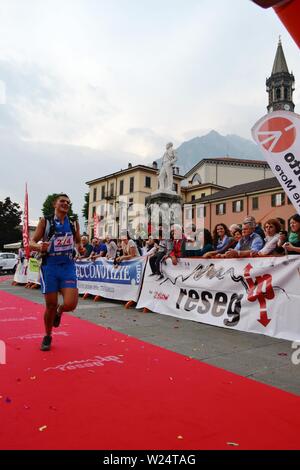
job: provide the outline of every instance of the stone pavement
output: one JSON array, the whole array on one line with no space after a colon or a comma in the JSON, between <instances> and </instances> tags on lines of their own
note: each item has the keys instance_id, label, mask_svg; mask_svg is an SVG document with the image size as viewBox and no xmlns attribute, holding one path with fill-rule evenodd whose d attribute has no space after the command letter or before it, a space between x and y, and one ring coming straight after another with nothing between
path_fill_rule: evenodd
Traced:
<instances>
[{"instance_id":1,"label":"stone pavement","mask_svg":"<svg viewBox=\"0 0 300 470\"><path fill-rule=\"evenodd\" d=\"M300 395L300 365L294 365L291 360L291 356L294 351L291 347L292 341L281 340L258 334L241 332L180 319L170 316L143 312L134 308L125 310L123 302L109 300L97 302L80 298L79 305L72 315L137 338L143 341L148 342L238 374L273 386ZM38 303L44 303L40 290L25 289L21 286L12 286L10 281L2 281L0 285L0 289Z\"/></svg>"}]
</instances>

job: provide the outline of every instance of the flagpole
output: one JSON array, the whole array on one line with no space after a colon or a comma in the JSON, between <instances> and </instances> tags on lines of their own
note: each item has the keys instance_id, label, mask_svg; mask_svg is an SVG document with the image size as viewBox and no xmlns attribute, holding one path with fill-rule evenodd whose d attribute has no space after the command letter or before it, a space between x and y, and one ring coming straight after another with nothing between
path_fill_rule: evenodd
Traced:
<instances>
[{"instance_id":1,"label":"flagpole","mask_svg":"<svg viewBox=\"0 0 300 470\"><path fill-rule=\"evenodd\" d=\"M23 245L25 257L28 259L30 258L29 234L29 221L28 196L27 183L26 181L25 188L25 199L24 203L23 222L23 232L22 236L23 240Z\"/></svg>"}]
</instances>

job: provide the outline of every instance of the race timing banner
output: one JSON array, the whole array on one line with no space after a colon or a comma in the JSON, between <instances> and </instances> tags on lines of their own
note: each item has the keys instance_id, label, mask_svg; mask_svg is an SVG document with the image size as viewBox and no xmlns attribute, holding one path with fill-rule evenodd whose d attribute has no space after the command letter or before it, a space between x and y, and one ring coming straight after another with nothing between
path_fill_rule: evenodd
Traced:
<instances>
[{"instance_id":1,"label":"race timing banner","mask_svg":"<svg viewBox=\"0 0 300 470\"><path fill-rule=\"evenodd\" d=\"M234 259L203 259L181 258L175 267L169 259L162 267L163 279L151 275L149 262L146 268L143 284L137 308L147 308L156 313L164 314L230 329L263 334L273 337L296 341L300 341L300 292L299 288L300 256L294 255L280 257L274 257Z\"/></svg>"}]
</instances>

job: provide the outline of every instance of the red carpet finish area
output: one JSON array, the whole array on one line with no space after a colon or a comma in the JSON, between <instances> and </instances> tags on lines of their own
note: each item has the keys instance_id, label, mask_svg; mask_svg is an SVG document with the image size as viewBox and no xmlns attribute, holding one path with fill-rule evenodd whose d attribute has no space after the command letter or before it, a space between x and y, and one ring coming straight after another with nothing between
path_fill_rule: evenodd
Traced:
<instances>
[{"instance_id":1,"label":"red carpet finish area","mask_svg":"<svg viewBox=\"0 0 300 470\"><path fill-rule=\"evenodd\" d=\"M51 352L41 352L39 348L43 335L43 306L0 291L0 340L6 345L6 364L0 365L0 449L156 449L200 449L299 449L300 398L296 396L158 347L76 318L64 314L60 328L54 331L53 346Z\"/></svg>"}]
</instances>

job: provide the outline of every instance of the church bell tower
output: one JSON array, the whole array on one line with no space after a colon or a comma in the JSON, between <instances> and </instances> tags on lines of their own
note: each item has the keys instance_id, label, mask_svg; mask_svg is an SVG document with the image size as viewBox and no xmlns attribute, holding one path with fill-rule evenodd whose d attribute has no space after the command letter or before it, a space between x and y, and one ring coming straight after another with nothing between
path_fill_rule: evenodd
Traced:
<instances>
[{"instance_id":1,"label":"church bell tower","mask_svg":"<svg viewBox=\"0 0 300 470\"><path fill-rule=\"evenodd\" d=\"M280 38L278 45L275 58L271 75L266 81L266 85L268 96L268 104L267 108L268 112L277 111L277 110L294 111L293 94L295 80L293 74L289 73Z\"/></svg>"}]
</instances>

